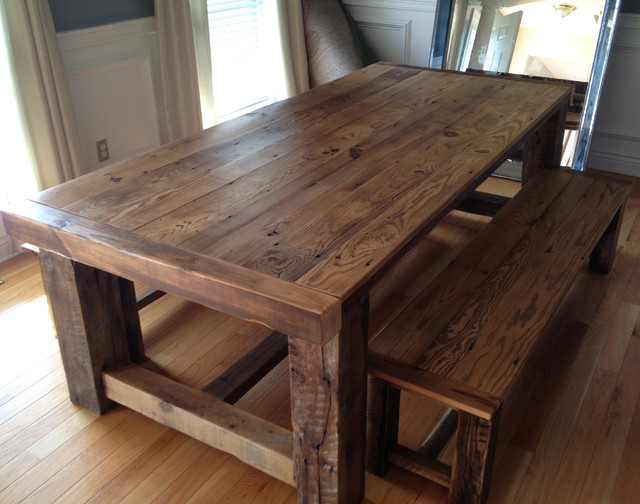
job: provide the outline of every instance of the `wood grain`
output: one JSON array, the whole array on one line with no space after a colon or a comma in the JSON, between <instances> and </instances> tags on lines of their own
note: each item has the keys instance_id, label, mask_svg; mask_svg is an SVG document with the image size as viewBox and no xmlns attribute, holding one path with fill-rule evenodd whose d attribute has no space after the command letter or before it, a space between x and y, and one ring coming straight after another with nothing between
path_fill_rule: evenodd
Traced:
<instances>
[{"instance_id":1,"label":"wood grain","mask_svg":"<svg viewBox=\"0 0 640 504\"><path fill-rule=\"evenodd\" d=\"M236 456L263 471L290 484L294 484L293 476L291 432L248 414L203 392L196 391L138 366L130 364L104 371L103 376L107 396L116 401L140 412L163 424L181 431L197 439Z\"/></svg>"},{"instance_id":2,"label":"wood grain","mask_svg":"<svg viewBox=\"0 0 640 504\"><path fill-rule=\"evenodd\" d=\"M117 273L124 277L140 281L177 294L210 307L232 313L242 318L253 319L286 333L305 333L311 340L320 341L334 337L340 328L338 301L333 297L238 267L232 264L197 255L136 236L105 224L97 226L83 218L60 211L25 202L21 215L14 213L8 227L14 235L25 241L42 243L44 249L57 249L66 257L72 256L82 263L93 264L105 271ZM255 310L256 304L264 307ZM41 222L33 227L35 221Z\"/></svg>"},{"instance_id":3,"label":"wood grain","mask_svg":"<svg viewBox=\"0 0 640 504\"><path fill-rule=\"evenodd\" d=\"M100 371L110 365L127 361L135 361L143 357L142 337L135 304L135 295L132 283L99 270L69 260L56 254L43 250L40 255L43 279L56 325L66 377L72 401L96 413L103 413L114 405L105 397Z\"/></svg>"}]
</instances>

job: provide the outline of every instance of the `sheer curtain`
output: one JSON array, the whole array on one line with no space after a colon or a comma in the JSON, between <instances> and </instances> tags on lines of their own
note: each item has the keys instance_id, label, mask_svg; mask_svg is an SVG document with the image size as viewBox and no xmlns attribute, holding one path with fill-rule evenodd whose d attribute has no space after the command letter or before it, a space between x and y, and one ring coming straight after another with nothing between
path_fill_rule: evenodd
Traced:
<instances>
[{"instance_id":1,"label":"sheer curtain","mask_svg":"<svg viewBox=\"0 0 640 504\"><path fill-rule=\"evenodd\" d=\"M9 53L9 62L14 83L15 101L23 121L26 138L26 145L33 163L29 166L6 168L12 171L32 171L38 189L48 188L84 173L84 164L77 126L67 79L52 19L47 0L12 0L0 2L6 24L5 40Z\"/></svg>"},{"instance_id":2,"label":"sheer curtain","mask_svg":"<svg viewBox=\"0 0 640 504\"><path fill-rule=\"evenodd\" d=\"M301 0L277 0L278 23L283 63L283 70L289 97L309 89L309 75L303 19Z\"/></svg>"},{"instance_id":3,"label":"sheer curtain","mask_svg":"<svg viewBox=\"0 0 640 504\"><path fill-rule=\"evenodd\" d=\"M3 161L0 165L0 205L5 206L10 199L23 198L35 192L37 188L34 170L34 164L26 140L26 134L23 114L18 106L18 102L12 68L12 57L8 40L7 27L4 9L0 6L0 108L2 112L2 119L0 123L0 150L3 154Z\"/></svg>"},{"instance_id":4,"label":"sheer curtain","mask_svg":"<svg viewBox=\"0 0 640 504\"><path fill-rule=\"evenodd\" d=\"M83 161L76 122L67 81L47 0L1 0L0 5L0 109L2 113L0 124L0 151L2 155L0 166L0 207L25 198L40 190L59 184L83 173ZM19 251L16 244L8 239L0 222L0 261L7 259Z\"/></svg>"},{"instance_id":5,"label":"sheer curtain","mask_svg":"<svg viewBox=\"0 0 640 504\"><path fill-rule=\"evenodd\" d=\"M197 132L210 125L212 112L210 103L211 91L210 54L207 63L208 35L206 28L206 5L203 0L155 0L155 13L157 26L160 82L160 129L163 143L170 142ZM205 105L204 112L201 104Z\"/></svg>"}]
</instances>

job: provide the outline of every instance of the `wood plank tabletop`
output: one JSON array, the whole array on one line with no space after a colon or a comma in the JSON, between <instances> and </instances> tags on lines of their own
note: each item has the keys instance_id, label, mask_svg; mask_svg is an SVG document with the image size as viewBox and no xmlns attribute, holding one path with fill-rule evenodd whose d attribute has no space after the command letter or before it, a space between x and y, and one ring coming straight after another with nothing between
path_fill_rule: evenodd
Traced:
<instances>
[{"instance_id":1,"label":"wood plank tabletop","mask_svg":"<svg viewBox=\"0 0 640 504\"><path fill-rule=\"evenodd\" d=\"M130 160L109 166L41 193L36 201L61 212L62 219L71 222L80 215L85 226L95 222L101 232L128 236L127 244L140 237L160 251L166 246L176 258L176 250L296 284L343 301L369 281L420 232L429 229L503 161L509 152L567 102L572 88L566 85L430 70L378 63L341 79Z\"/></svg>"}]
</instances>

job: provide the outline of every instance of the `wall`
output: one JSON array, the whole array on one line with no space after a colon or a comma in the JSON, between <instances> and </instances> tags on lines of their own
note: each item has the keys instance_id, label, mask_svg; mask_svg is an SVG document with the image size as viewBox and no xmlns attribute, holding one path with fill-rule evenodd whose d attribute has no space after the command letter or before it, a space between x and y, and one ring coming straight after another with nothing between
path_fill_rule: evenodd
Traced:
<instances>
[{"instance_id":1,"label":"wall","mask_svg":"<svg viewBox=\"0 0 640 504\"><path fill-rule=\"evenodd\" d=\"M593 168L632 175L640 177L640 102L637 91L637 84L640 80L640 14L622 13L619 18L595 122L593 136L587 166Z\"/></svg>"},{"instance_id":2,"label":"wall","mask_svg":"<svg viewBox=\"0 0 640 504\"><path fill-rule=\"evenodd\" d=\"M157 115L156 91L157 75L157 44L154 17L137 19L59 33L58 37L65 67L67 71L76 117L78 122L86 169L90 171L149 150L160 145ZM109 156L108 160L100 160L97 141L106 140Z\"/></svg>"},{"instance_id":3,"label":"wall","mask_svg":"<svg viewBox=\"0 0 640 504\"><path fill-rule=\"evenodd\" d=\"M546 76L572 80L583 81L588 80L597 41L597 37L588 35L555 33L553 37L549 37L549 32L544 30L520 27L510 68L510 73L525 74L530 57L534 56L543 60L548 59L559 63L558 68L552 68L554 74ZM537 72L536 75L543 75Z\"/></svg>"},{"instance_id":4,"label":"wall","mask_svg":"<svg viewBox=\"0 0 640 504\"><path fill-rule=\"evenodd\" d=\"M56 30L60 32L85 28L145 17L154 16L154 0L48 0Z\"/></svg>"},{"instance_id":5,"label":"wall","mask_svg":"<svg viewBox=\"0 0 640 504\"><path fill-rule=\"evenodd\" d=\"M51 10L71 88L87 169L91 170L150 149L159 144L154 84L157 64L154 0L48 0ZM8 237L0 223L0 261L7 259L19 252L17 244ZM102 163L98 160L96 140L108 139L110 159Z\"/></svg>"},{"instance_id":6,"label":"wall","mask_svg":"<svg viewBox=\"0 0 640 504\"><path fill-rule=\"evenodd\" d=\"M629 13L633 13L640 14L640 2L637 1L639 0L621 0L621 12Z\"/></svg>"},{"instance_id":7,"label":"wall","mask_svg":"<svg viewBox=\"0 0 640 504\"><path fill-rule=\"evenodd\" d=\"M369 44L380 60L398 63L428 66L430 57L432 37L435 19L437 0L343 0L342 3L351 15Z\"/></svg>"}]
</instances>

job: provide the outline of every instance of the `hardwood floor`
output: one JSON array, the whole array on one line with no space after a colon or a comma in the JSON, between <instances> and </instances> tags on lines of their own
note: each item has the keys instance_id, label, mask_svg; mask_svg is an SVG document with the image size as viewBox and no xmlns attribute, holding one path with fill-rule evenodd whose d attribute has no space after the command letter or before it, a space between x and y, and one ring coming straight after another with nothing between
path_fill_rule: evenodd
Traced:
<instances>
[{"instance_id":1,"label":"hardwood floor","mask_svg":"<svg viewBox=\"0 0 640 504\"><path fill-rule=\"evenodd\" d=\"M59 354L35 257L22 255L0 266L0 347L0 502L124 503L295 503L295 490L231 457L119 406L100 418L70 403ZM490 503L601 504L631 504L638 501L640 483L640 185L634 191L625 215L616 267L608 277L584 272L569 320L552 341L553 351L530 365L532 380L527 386L532 393L509 442L502 445L492 484ZM228 317L168 295L140 312L149 364L188 385L202 387L269 332L265 328ZM401 470L392 468L384 479L366 475L366 503L446 503L446 489ZM403 266L410 271L419 269L419 259L431 258L437 268L478 230L485 220L456 212L438 227L425 247ZM286 360L240 400L244 407L285 427L290 423ZM410 398L404 402L400 437L408 444L419 443L425 431L437 420L438 410ZM392 300L399 300L408 294L404 285L380 287L372 304L378 304L374 324L385 318ZM514 182L490 179L490 190L507 194L515 189Z\"/></svg>"}]
</instances>

